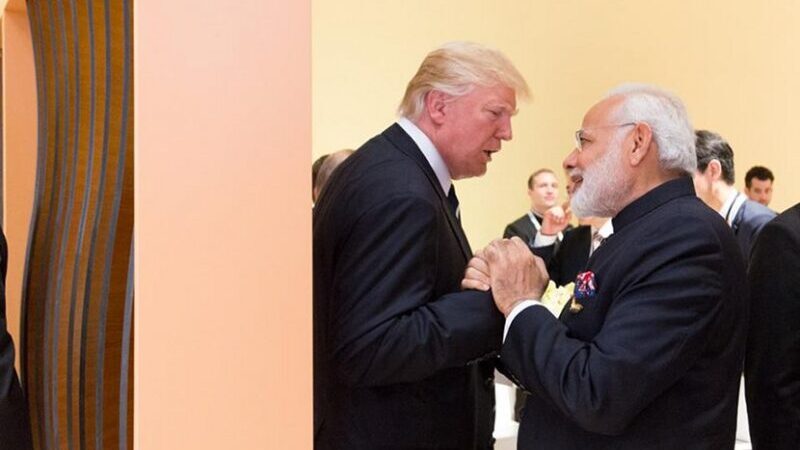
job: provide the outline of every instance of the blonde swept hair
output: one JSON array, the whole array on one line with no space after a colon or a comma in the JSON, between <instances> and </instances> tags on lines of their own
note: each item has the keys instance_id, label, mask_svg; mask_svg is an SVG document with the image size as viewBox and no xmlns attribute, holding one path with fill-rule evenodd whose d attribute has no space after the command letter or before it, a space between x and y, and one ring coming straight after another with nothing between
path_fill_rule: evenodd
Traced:
<instances>
[{"instance_id":1,"label":"blonde swept hair","mask_svg":"<svg viewBox=\"0 0 800 450\"><path fill-rule=\"evenodd\" d=\"M506 56L499 51L471 42L458 41L445 44L427 55L421 64L417 72L408 84L402 101L398 109L399 114L412 120L417 119L424 109L425 96L433 89L457 97L467 94L477 85L486 87L503 86L513 89L518 97L525 98L529 97L529 88L523 77Z\"/></svg>"}]
</instances>

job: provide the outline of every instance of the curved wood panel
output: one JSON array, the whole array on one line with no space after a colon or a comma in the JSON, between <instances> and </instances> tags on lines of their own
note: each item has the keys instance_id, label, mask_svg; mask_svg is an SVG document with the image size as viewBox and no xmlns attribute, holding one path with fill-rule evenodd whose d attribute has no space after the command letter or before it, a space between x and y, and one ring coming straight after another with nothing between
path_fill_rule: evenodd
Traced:
<instances>
[{"instance_id":1,"label":"curved wood panel","mask_svg":"<svg viewBox=\"0 0 800 450\"><path fill-rule=\"evenodd\" d=\"M132 119L132 1L28 0L28 6L36 62L39 118L37 181L23 288L22 375L30 402L35 448L104 449L132 446L132 287L133 174Z\"/></svg>"}]
</instances>

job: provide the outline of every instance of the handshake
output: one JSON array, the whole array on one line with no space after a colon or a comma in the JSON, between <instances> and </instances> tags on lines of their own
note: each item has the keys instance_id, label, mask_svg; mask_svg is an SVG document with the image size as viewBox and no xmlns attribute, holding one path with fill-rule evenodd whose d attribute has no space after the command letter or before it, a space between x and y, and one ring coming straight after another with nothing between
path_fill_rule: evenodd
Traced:
<instances>
[{"instance_id":1,"label":"handshake","mask_svg":"<svg viewBox=\"0 0 800 450\"><path fill-rule=\"evenodd\" d=\"M492 290L494 300L498 309L507 317L517 304L528 299L540 300L548 284L549 279L544 262L541 258L532 254L528 246L517 236L510 239L496 239L483 249L477 252L468 264L461 285L462 289L474 289L484 291Z\"/></svg>"}]
</instances>

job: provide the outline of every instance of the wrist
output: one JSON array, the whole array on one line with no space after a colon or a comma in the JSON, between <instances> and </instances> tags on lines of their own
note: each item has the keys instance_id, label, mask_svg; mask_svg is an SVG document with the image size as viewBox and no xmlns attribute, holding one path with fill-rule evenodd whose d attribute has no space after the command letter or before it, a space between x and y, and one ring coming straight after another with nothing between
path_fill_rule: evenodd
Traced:
<instances>
[{"instance_id":1,"label":"wrist","mask_svg":"<svg viewBox=\"0 0 800 450\"><path fill-rule=\"evenodd\" d=\"M508 318L508 317L516 307L524 301L524 299L518 299L508 304L508 305L502 313L504 314L504 317Z\"/></svg>"}]
</instances>

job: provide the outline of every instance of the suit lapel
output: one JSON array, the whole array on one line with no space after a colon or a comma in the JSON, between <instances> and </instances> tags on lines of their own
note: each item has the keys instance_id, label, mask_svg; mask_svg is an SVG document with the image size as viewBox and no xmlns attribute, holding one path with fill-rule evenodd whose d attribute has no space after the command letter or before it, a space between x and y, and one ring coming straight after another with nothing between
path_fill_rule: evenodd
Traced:
<instances>
[{"instance_id":1,"label":"suit lapel","mask_svg":"<svg viewBox=\"0 0 800 450\"><path fill-rule=\"evenodd\" d=\"M414 161L424 174L439 198L440 206L444 211L451 229L456 237L466 260L469 260L472 256L471 249L461 226L449 207L447 198L435 173L425 157L411 137L396 123L383 132L383 135L399 150Z\"/></svg>"}]
</instances>

